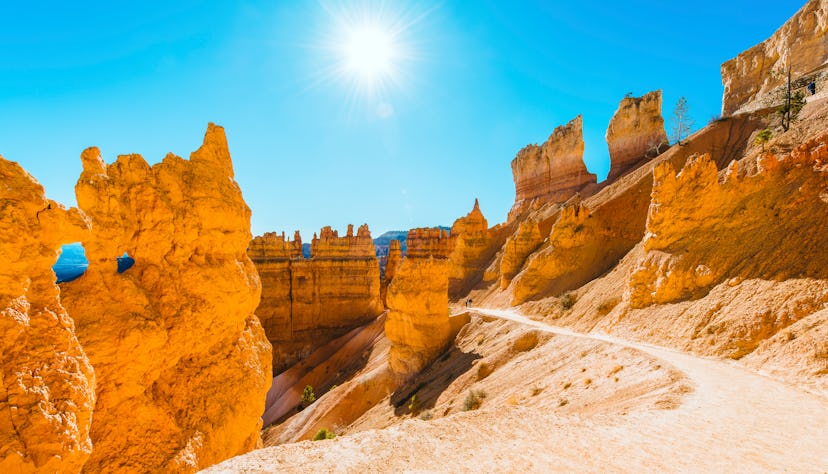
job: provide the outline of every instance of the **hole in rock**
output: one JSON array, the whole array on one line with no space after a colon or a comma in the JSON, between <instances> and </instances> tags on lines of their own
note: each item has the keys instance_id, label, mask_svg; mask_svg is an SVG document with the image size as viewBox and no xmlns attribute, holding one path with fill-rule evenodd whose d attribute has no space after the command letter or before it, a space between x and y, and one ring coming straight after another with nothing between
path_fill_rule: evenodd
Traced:
<instances>
[{"instance_id":1,"label":"hole in rock","mask_svg":"<svg viewBox=\"0 0 828 474\"><path fill-rule=\"evenodd\" d=\"M63 245L61 251L60 255L53 267L55 273L57 278L57 283L69 282L78 278L85 273L88 267L89 263L85 255L85 250L81 243L70 243L72 244Z\"/></svg>"},{"instance_id":2,"label":"hole in rock","mask_svg":"<svg viewBox=\"0 0 828 474\"><path fill-rule=\"evenodd\" d=\"M117 258L117 269L118 273L122 273L131 268L135 264L135 260L131 257L130 257L126 251L122 256Z\"/></svg>"}]
</instances>

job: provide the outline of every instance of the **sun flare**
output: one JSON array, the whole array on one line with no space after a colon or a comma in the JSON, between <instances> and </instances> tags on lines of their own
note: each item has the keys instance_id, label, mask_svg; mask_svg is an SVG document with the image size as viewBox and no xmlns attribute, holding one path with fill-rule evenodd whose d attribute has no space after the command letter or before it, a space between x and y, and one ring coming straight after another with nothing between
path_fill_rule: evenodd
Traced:
<instances>
[{"instance_id":1,"label":"sun flare","mask_svg":"<svg viewBox=\"0 0 828 474\"><path fill-rule=\"evenodd\" d=\"M352 74L356 75L359 79L372 82L392 73L395 54L395 47L392 36L387 32L378 27L368 26L351 31L349 37L345 42L343 51L346 69Z\"/></svg>"}]
</instances>

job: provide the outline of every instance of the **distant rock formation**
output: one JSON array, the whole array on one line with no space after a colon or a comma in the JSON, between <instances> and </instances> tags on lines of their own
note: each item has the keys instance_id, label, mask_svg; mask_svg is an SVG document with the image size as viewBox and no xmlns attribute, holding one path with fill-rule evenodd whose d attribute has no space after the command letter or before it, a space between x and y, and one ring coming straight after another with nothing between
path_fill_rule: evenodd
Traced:
<instances>
[{"instance_id":1,"label":"distant rock formation","mask_svg":"<svg viewBox=\"0 0 828 474\"><path fill-rule=\"evenodd\" d=\"M456 220L451 229L450 235L452 250L449 256L450 261L449 274L449 297L453 299L466 294L478 283L482 280L483 274L489 261L502 243L497 240L500 227L489 229L488 223L480 209L478 200L476 198L472 211L467 215Z\"/></svg>"},{"instance_id":2,"label":"distant rock formation","mask_svg":"<svg viewBox=\"0 0 828 474\"><path fill-rule=\"evenodd\" d=\"M52 266L57 259L61 244L80 240L89 227L85 217L76 209L66 210L56 202L46 199L43 187L19 165L0 157L0 257L0 269L0 468L9 473L59 472L79 472L92 450L89 433L95 399L95 376L91 365L76 337L74 323L62 305Z\"/></svg>"},{"instance_id":3,"label":"distant rock formation","mask_svg":"<svg viewBox=\"0 0 828 474\"><path fill-rule=\"evenodd\" d=\"M624 173L647 159L656 156L669 148L667 136L664 127L664 121L662 117L662 99L661 90L656 90L648 93L641 97L624 97L610 122L606 135L606 140L608 144L611 167L606 181L613 181Z\"/></svg>"},{"instance_id":4,"label":"distant rock formation","mask_svg":"<svg viewBox=\"0 0 828 474\"><path fill-rule=\"evenodd\" d=\"M353 226L349 225L346 235L342 237L330 227L325 227L311 240L311 258L303 258L301 238L297 231L293 241L287 242L284 236L271 233L252 239L247 251L255 264L262 281L262 299L256 312L273 347L273 371L278 374L317 348L357 327L368 323L383 311L380 289L379 267L368 225L362 225L354 236Z\"/></svg>"},{"instance_id":5,"label":"distant rock formation","mask_svg":"<svg viewBox=\"0 0 828 474\"><path fill-rule=\"evenodd\" d=\"M394 373L404 378L419 372L445 349L450 340L451 332L448 307L448 237L444 230L433 228L411 229L408 235L408 254L402 261L388 288L387 301L389 310L385 325L385 335L391 342L389 365Z\"/></svg>"},{"instance_id":6,"label":"distant rock formation","mask_svg":"<svg viewBox=\"0 0 828 474\"><path fill-rule=\"evenodd\" d=\"M790 66L793 80L806 76L823 67L828 59L828 0L810 0L792 17L768 39L745 51L722 65L721 72L724 89L722 114L726 116L738 113L751 111L775 105L772 95L775 89L786 83L787 77L783 72ZM804 87L806 82L797 86Z\"/></svg>"},{"instance_id":7,"label":"distant rock formation","mask_svg":"<svg viewBox=\"0 0 828 474\"><path fill-rule=\"evenodd\" d=\"M62 287L64 305L76 323L77 335L97 374L97 400L91 430L94 449L83 469L92 472L191 472L260 446L261 415L271 378L270 345L254 312L262 289L255 268L245 252L250 239L250 213L235 179L223 128L209 124L202 146L186 160L169 153L160 164L149 166L140 155L119 156L115 163L106 165L95 147L82 153L83 171L76 187L77 202L91 221L91 233L82 239L90 265L84 276ZM124 274L117 271L116 257L126 253L136 261Z\"/></svg>"},{"instance_id":8,"label":"distant rock formation","mask_svg":"<svg viewBox=\"0 0 828 474\"><path fill-rule=\"evenodd\" d=\"M653 201L647 223L647 236L644 241L645 256L630 275L628 293L631 306L638 308L705 296L712 286L730 278L780 280L791 278L828 278L828 255L824 250L824 237L828 231L825 215L828 210L828 179L823 171L828 162L828 133L799 146L790 155L779 158L769 153L761 156L757 163L757 173L749 176L735 161L724 173L724 182L720 182L719 172L708 154L690 160L679 173L667 162L654 169Z\"/></svg>"},{"instance_id":9,"label":"distant rock formation","mask_svg":"<svg viewBox=\"0 0 828 474\"><path fill-rule=\"evenodd\" d=\"M580 115L567 124L556 128L544 145L530 145L521 150L511 164L516 190L516 199L510 214L510 221L534 200L538 199L546 201L563 202L587 185L597 183L596 175L589 173L583 161L584 146L582 126L582 118Z\"/></svg>"}]
</instances>

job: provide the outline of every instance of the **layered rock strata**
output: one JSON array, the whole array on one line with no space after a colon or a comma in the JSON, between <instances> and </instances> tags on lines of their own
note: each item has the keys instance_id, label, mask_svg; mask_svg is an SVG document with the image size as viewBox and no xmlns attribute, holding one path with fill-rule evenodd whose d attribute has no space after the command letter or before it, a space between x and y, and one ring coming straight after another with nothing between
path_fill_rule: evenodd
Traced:
<instances>
[{"instance_id":1,"label":"layered rock strata","mask_svg":"<svg viewBox=\"0 0 828 474\"><path fill-rule=\"evenodd\" d=\"M119 156L115 163L106 165L95 147L82 153L83 171L76 187L77 202L91 221L91 233L82 239L90 265L83 277L63 286L63 302L75 321L78 337L97 374L97 400L91 430L94 449L83 469L92 472L191 472L260 446L261 415L271 378L269 344L254 311L259 301L261 288L257 272L245 252L250 239L250 213L235 178L223 128L209 124L202 146L186 160L169 153L161 163L151 166L139 155ZM126 253L135 260L134 266L119 274L116 259Z\"/></svg>"},{"instance_id":2,"label":"layered rock strata","mask_svg":"<svg viewBox=\"0 0 828 474\"><path fill-rule=\"evenodd\" d=\"M607 180L612 181L628 170L648 159L656 156L669 148L662 112L662 99L661 90L656 90L648 93L641 97L627 97L623 99L611 120L606 135L606 140L608 145L611 165Z\"/></svg>"},{"instance_id":3,"label":"layered rock strata","mask_svg":"<svg viewBox=\"0 0 828 474\"><path fill-rule=\"evenodd\" d=\"M521 150L511 164L516 190L516 199L510 215L510 221L534 200L563 202L588 185L596 183L596 175L589 173L583 161L584 146L582 126L582 117L578 116L567 124L556 128L543 145L530 145Z\"/></svg>"},{"instance_id":4,"label":"layered rock strata","mask_svg":"<svg viewBox=\"0 0 828 474\"><path fill-rule=\"evenodd\" d=\"M43 187L21 167L0 157L0 260L3 264L0 268L0 470L16 473L51 472L79 472L93 449L89 433L95 399L95 376L91 365L76 337L74 324L61 303L55 274L52 269L62 244L80 240L89 226L85 218L77 209L66 210L56 202L46 199Z\"/></svg>"},{"instance_id":5,"label":"layered rock strata","mask_svg":"<svg viewBox=\"0 0 828 474\"><path fill-rule=\"evenodd\" d=\"M448 239L445 231L435 229L412 229L408 236L408 250L388 288L387 301L389 309L385 325L385 335L391 343L389 365L394 373L404 378L419 372L445 349L450 340L451 330L448 307L448 278L449 262L444 248Z\"/></svg>"},{"instance_id":6,"label":"layered rock strata","mask_svg":"<svg viewBox=\"0 0 828 474\"><path fill-rule=\"evenodd\" d=\"M793 81L807 76L824 66L828 58L828 0L810 0L792 17L768 39L745 51L722 65L721 72L724 89L722 114L727 116L736 113L750 111L774 105L774 90L787 82L786 70L790 66ZM801 88L807 84L798 84Z\"/></svg>"},{"instance_id":7,"label":"layered rock strata","mask_svg":"<svg viewBox=\"0 0 828 474\"><path fill-rule=\"evenodd\" d=\"M776 281L794 278L828 278L828 253L823 251L828 224L824 217L828 211L828 179L825 172L828 161L828 134L796 147L790 155L779 158L769 153L758 158L755 174L746 174L745 163L734 162L720 174L708 154L690 160L679 173L667 162L654 170L654 184L644 243L645 254L629 276L628 295L631 306L641 308L652 304L665 303L705 296L712 286L728 279L735 279L734 284L744 279L757 278Z\"/></svg>"},{"instance_id":8,"label":"layered rock strata","mask_svg":"<svg viewBox=\"0 0 828 474\"><path fill-rule=\"evenodd\" d=\"M317 348L357 327L361 326L377 317L384 310L380 292L379 266L368 226L363 224L354 235L353 226L349 225L346 235L342 237L330 227L325 227L311 240L311 258L304 258L301 253L301 238L297 232L293 241L288 242L275 234L266 234L253 240L248 249L248 253L254 262L262 280L262 298L257 311L273 348L273 371L278 374Z\"/></svg>"},{"instance_id":9,"label":"layered rock strata","mask_svg":"<svg viewBox=\"0 0 828 474\"><path fill-rule=\"evenodd\" d=\"M448 289L450 298L456 298L466 294L483 279L483 275L489 262L499 247L497 238L500 227L489 229L487 221L481 211L476 198L472 211L467 215L456 220L451 228L450 235L452 251L449 256L450 261Z\"/></svg>"}]
</instances>

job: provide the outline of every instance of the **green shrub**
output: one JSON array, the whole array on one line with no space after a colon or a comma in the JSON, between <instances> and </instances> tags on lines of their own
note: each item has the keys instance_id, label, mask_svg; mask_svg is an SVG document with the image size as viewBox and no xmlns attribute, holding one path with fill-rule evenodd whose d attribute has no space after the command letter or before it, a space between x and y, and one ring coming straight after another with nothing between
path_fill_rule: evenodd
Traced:
<instances>
[{"instance_id":1,"label":"green shrub","mask_svg":"<svg viewBox=\"0 0 828 474\"><path fill-rule=\"evenodd\" d=\"M765 145L773 136L773 132L769 129L764 129L757 134L754 140L754 144L761 145L762 152L766 151L765 150Z\"/></svg>"},{"instance_id":2,"label":"green shrub","mask_svg":"<svg viewBox=\"0 0 828 474\"><path fill-rule=\"evenodd\" d=\"M314 436L312 441L316 441L328 439L333 439L337 436L334 432L330 431L326 428L321 428Z\"/></svg>"},{"instance_id":3,"label":"green shrub","mask_svg":"<svg viewBox=\"0 0 828 474\"><path fill-rule=\"evenodd\" d=\"M564 310L568 310L573 307L577 300L575 294L571 292L567 292L560 297L560 302Z\"/></svg>"},{"instance_id":4,"label":"green shrub","mask_svg":"<svg viewBox=\"0 0 828 474\"><path fill-rule=\"evenodd\" d=\"M474 410L478 409L482 404L483 399L485 399L487 395L485 391L481 390L470 390L464 402L463 411L467 411Z\"/></svg>"},{"instance_id":5,"label":"green shrub","mask_svg":"<svg viewBox=\"0 0 828 474\"><path fill-rule=\"evenodd\" d=\"M310 405L316 400L313 387L311 385L307 385L304 389L301 401L301 406L304 408Z\"/></svg>"},{"instance_id":6,"label":"green shrub","mask_svg":"<svg viewBox=\"0 0 828 474\"><path fill-rule=\"evenodd\" d=\"M416 394L412 395L409 401L408 408L411 413L417 413L419 410L420 406L420 402L417 394L415 393Z\"/></svg>"}]
</instances>

